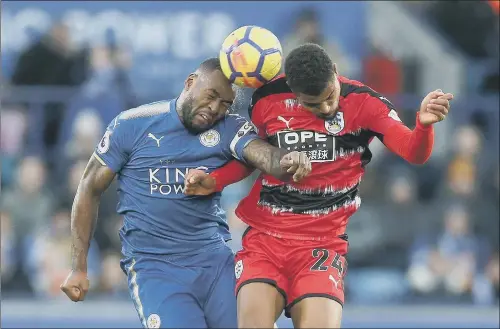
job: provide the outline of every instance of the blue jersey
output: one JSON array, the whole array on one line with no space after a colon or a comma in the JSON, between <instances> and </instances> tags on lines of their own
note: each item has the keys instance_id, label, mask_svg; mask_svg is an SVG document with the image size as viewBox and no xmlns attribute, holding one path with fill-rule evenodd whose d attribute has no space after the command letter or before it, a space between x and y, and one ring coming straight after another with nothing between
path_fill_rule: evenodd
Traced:
<instances>
[{"instance_id":1,"label":"blue jersey","mask_svg":"<svg viewBox=\"0 0 500 329\"><path fill-rule=\"evenodd\" d=\"M211 129L199 134L191 134L184 126L179 117L175 107L176 99L144 105L121 113L109 125L101 141L96 148L94 155L101 163L117 173L119 202L117 208L118 213L124 215L124 224L120 231L123 255L128 256L140 254L192 254L215 248L230 238L224 211L220 207L220 192L207 196L187 196L183 193L184 187L184 179L189 169L199 168L209 172L215 170L234 158L241 160L244 147L251 141L258 138L252 125L238 115L228 115Z\"/></svg>"}]
</instances>

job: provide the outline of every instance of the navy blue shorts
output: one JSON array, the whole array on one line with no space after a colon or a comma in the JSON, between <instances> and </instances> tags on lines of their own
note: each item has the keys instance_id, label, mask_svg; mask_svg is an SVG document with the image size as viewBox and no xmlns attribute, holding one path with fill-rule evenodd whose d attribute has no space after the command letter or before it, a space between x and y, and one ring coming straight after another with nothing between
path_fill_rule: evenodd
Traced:
<instances>
[{"instance_id":1,"label":"navy blue shorts","mask_svg":"<svg viewBox=\"0 0 500 329\"><path fill-rule=\"evenodd\" d=\"M121 261L122 268L127 275L130 294L139 316L142 325L146 328L237 328L237 322L236 299L234 293L235 284L234 263L234 255L229 247L225 246L216 250L204 252L194 256L186 257L168 258L143 256L126 258Z\"/></svg>"}]
</instances>

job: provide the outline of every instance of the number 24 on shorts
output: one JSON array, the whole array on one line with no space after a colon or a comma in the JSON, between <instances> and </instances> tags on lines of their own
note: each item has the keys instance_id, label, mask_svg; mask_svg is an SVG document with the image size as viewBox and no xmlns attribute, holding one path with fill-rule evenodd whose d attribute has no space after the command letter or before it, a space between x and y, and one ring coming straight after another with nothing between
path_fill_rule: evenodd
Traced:
<instances>
[{"instance_id":1,"label":"number 24 on shorts","mask_svg":"<svg viewBox=\"0 0 500 329\"><path fill-rule=\"evenodd\" d=\"M335 268L338 272L341 278L344 273L344 267L340 254L336 253L334 258L330 265L324 263L328 261L330 254L327 249L322 249L318 248L312 250L312 257L318 259L312 266L310 269L312 271L328 271L329 266ZM346 263L345 259L344 263Z\"/></svg>"}]
</instances>

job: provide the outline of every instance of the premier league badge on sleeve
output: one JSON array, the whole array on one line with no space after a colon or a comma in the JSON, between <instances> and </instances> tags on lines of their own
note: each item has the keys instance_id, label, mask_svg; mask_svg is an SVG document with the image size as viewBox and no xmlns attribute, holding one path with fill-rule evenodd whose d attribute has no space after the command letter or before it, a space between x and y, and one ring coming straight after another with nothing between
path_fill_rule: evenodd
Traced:
<instances>
[{"instance_id":1,"label":"premier league badge on sleeve","mask_svg":"<svg viewBox=\"0 0 500 329\"><path fill-rule=\"evenodd\" d=\"M340 133L344 128L344 124L345 125L343 112L337 112L334 118L326 120L325 123L325 128L329 133L336 134Z\"/></svg>"},{"instance_id":2,"label":"premier league badge on sleeve","mask_svg":"<svg viewBox=\"0 0 500 329\"><path fill-rule=\"evenodd\" d=\"M98 153L102 154L106 153L109 149L110 143L110 139L111 131L107 130L99 143L97 149Z\"/></svg>"}]
</instances>

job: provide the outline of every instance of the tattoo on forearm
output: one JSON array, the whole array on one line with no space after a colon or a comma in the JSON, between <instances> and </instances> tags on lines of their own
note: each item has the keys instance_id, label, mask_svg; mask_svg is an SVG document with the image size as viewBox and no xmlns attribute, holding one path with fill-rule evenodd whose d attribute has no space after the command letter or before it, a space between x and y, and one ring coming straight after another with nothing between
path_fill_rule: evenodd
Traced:
<instances>
[{"instance_id":1,"label":"tattoo on forearm","mask_svg":"<svg viewBox=\"0 0 500 329\"><path fill-rule=\"evenodd\" d=\"M247 145L243 151L245 160L256 168L281 180L287 180L291 175L281 168L280 161L284 155L290 152L276 147L275 147L262 140L254 140Z\"/></svg>"}]
</instances>

